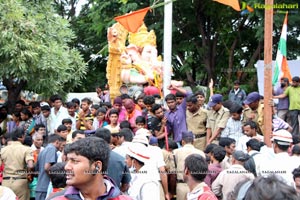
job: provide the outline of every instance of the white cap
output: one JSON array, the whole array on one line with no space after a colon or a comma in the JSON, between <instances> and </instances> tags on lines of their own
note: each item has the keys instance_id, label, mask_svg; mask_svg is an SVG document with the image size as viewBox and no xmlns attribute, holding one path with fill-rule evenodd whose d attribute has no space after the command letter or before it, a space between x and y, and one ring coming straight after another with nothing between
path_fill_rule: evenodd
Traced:
<instances>
[{"instance_id":1,"label":"white cap","mask_svg":"<svg viewBox=\"0 0 300 200\"><path fill-rule=\"evenodd\" d=\"M145 145L138 143L131 143L128 147L127 153L129 156L134 158L140 161L145 163L149 161L150 159L150 155L149 150Z\"/></svg>"},{"instance_id":2,"label":"white cap","mask_svg":"<svg viewBox=\"0 0 300 200\"><path fill-rule=\"evenodd\" d=\"M292 134L286 130L282 129L282 130L275 131L272 136L273 136L271 140L273 141L276 140L276 142L280 145L290 145L293 141Z\"/></svg>"},{"instance_id":3,"label":"white cap","mask_svg":"<svg viewBox=\"0 0 300 200\"><path fill-rule=\"evenodd\" d=\"M140 143L148 146L149 145L149 141L147 137L145 136L147 135L141 134L139 135L135 135L133 138L132 143Z\"/></svg>"},{"instance_id":4,"label":"white cap","mask_svg":"<svg viewBox=\"0 0 300 200\"><path fill-rule=\"evenodd\" d=\"M139 135L152 136L151 132L147 129L143 128L141 128L137 130L135 134L135 135Z\"/></svg>"},{"instance_id":5,"label":"white cap","mask_svg":"<svg viewBox=\"0 0 300 200\"><path fill-rule=\"evenodd\" d=\"M41 108L43 106L47 106L45 105L49 106L49 104L48 103L43 101L43 102L40 103Z\"/></svg>"}]
</instances>

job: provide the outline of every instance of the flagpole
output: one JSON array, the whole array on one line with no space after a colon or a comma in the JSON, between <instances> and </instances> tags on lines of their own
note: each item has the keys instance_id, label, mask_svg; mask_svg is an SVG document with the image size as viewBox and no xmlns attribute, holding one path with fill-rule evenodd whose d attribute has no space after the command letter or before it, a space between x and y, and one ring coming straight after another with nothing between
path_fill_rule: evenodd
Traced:
<instances>
[{"instance_id":1,"label":"flagpole","mask_svg":"<svg viewBox=\"0 0 300 200\"><path fill-rule=\"evenodd\" d=\"M273 21L273 7L270 8L266 9L265 10L265 16L264 37L264 90L264 140L265 144L269 147L271 147L270 135L272 132L272 108L269 104L270 99L272 99L272 47L272 43ZM265 5L273 5L273 0L265 0Z\"/></svg>"},{"instance_id":2,"label":"flagpole","mask_svg":"<svg viewBox=\"0 0 300 200\"><path fill-rule=\"evenodd\" d=\"M164 62L163 67L163 97L164 97L171 92L168 89L169 84L170 86L171 80L171 73L172 69L171 65L172 55L172 18L173 2L169 0L165 0L164 9L164 28L163 47L163 58Z\"/></svg>"}]
</instances>

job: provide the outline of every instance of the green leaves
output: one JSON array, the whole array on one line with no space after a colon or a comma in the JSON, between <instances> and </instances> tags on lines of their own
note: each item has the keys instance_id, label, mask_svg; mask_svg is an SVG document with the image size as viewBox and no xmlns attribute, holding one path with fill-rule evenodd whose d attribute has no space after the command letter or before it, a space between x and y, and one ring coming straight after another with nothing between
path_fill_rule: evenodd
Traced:
<instances>
[{"instance_id":1,"label":"green leaves","mask_svg":"<svg viewBox=\"0 0 300 200\"><path fill-rule=\"evenodd\" d=\"M1 13L0 18L0 73L4 77L19 78L17 79L27 80L27 89L44 95L49 96L59 91L63 90L65 84L72 82L73 84L68 86L67 91L69 91L80 83L86 72L87 68L79 52L75 49L70 49L68 45L75 37L75 35L70 28L69 22L56 14L48 1L41 1L36 4L30 3L26 1L10 0L5 1L1 1L0 6Z\"/></svg>"}]
</instances>

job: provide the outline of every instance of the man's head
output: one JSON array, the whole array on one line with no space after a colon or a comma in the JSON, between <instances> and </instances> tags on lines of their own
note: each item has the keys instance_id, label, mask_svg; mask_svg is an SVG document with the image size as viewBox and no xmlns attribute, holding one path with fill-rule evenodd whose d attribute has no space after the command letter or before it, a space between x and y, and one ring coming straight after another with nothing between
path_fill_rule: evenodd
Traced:
<instances>
[{"instance_id":1,"label":"man's head","mask_svg":"<svg viewBox=\"0 0 300 200\"><path fill-rule=\"evenodd\" d=\"M40 102L34 101L36 102L31 102L31 106L33 111L33 114L38 115L41 113L41 107Z\"/></svg>"},{"instance_id":2,"label":"man's head","mask_svg":"<svg viewBox=\"0 0 300 200\"><path fill-rule=\"evenodd\" d=\"M75 105L75 112L79 111L80 107L80 100L78 98L74 98L70 101L73 102Z\"/></svg>"},{"instance_id":3,"label":"man's head","mask_svg":"<svg viewBox=\"0 0 300 200\"><path fill-rule=\"evenodd\" d=\"M66 187L66 183L67 179L66 178L65 167L65 163L63 162L59 162L50 167L49 171L49 175L53 188L64 188Z\"/></svg>"},{"instance_id":4,"label":"man's head","mask_svg":"<svg viewBox=\"0 0 300 200\"><path fill-rule=\"evenodd\" d=\"M237 104L233 104L230 109L231 116L233 120L239 121L241 118L242 113L243 111L243 107Z\"/></svg>"},{"instance_id":5,"label":"man's head","mask_svg":"<svg viewBox=\"0 0 300 200\"><path fill-rule=\"evenodd\" d=\"M287 86L289 86L289 79L285 77L283 77L280 79L281 87L283 88Z\"/></svg>"},{"instance_id":6,"label":"man's head","mask_svg":"<svg viewBox=\"0 0 300 200\"><path fill-rule=\"evenodd\" d=\"M164 116L164 112L162 106L159 104L154 104L152 107L151 111L155 116L156 117L159 119L162 119Z\"/></svg>"},{"instance_id":7,"label":"man's head","mask_svg":"<svg viewBox=\"0 0 300 200\"><path fill-rule=\"evenodd\" d=\"M299 167L293 170L292 175L293 173L293 177L295 184L296 188L300 189L300 165Z\"/></svg>"},{"instance_id":8,"label":"man's head","mask_svg":"<svg viewBox=\"0 0 300 200\"><path fill-rule=\"evenodd\" d=\"M77 130L73 132L72 135L72 142L74 142L80 139L82 139L86 137L84 131L80 130Z\"/></svg>"},{"instance_id":9,"label":"man's head","mask_svg":"<svg viewBox=\"0 0 300 200\"><path fill-rule=\"evenodd\" d=\"M165 100L169 109L169 110L173 111L175 110L177 105L176 100L176 96L173 94L168 94L167 96L166 94Z\"/></svg>"},{"instance_id":10,"label":"man's head","mask_svg":"<svg viewBox=\"0 0 300 200\"><path fill-rule=\"evenodd\" d=\"M49 111L51 110L50 106L46 105L45 105L41 107L41 110L44 117L47 118L49 117L51 112Z\"/></svg>"},{"instance_id":11,"label":"man's head","mask_svg":"<svg viewBox=\"0 0 300 200\"><path fill-rule=\"evenodd\" d=\"M195 93L194 94L197 98L198 102L200 106L204 105L205 101L205 95L203 91L201 90L199 91L198 91Z\"/></svg>"},{"instance_id":12,"label":"man's head","mask_svg":"<svg viewBox=\"0 0 300 200\"><path fill-rule=\"evenodd\" d=\"M194 134L190 131L186 131L182 132L182 145L188 144L192 144L194 141Z\"/></svg>"},{"instance_id":13,"label":"man's head","mask_svg":"<svg viewBox=\"0 0 300 200\"><path fill-rule=\"evenodd\" d=\"M53 135L49 135L48 138L48 143L54 145L58 151L60 148L62 143L66 141L66 139L56 134L51 134Z\"/></svg>"},{"instance_id":14,"label":"man's head","mask_svg":"<svg viewBox=\"0 0 300 200\"><path fill-rule=\"evenodd\" d=\"M25 138L25 133L23 129L24 128L18 128L14 129L11 133L10 131L10 136L13 142L14 141L21 141L19 142L23 143Z\"/></svg>"},{"instance_id":15,"label":"man's head","mask_svg":"<svg viewBox=\"0 0 300 200\"><path fill-rule=\"evenodd\" d=\"M294 87L298 87L300 84L300 78L297 76L296 76L292 78L292 86Z\"/></svg>"},{"instance_id":16,"label":"man's head","mask_svg":"<svg viewBox=\"0 0 300 200\"><path fill-rule=\"evenodd\" d=\"M253 121L248 121L244 124L243 129L244 134L250 137L252 137L256 135L257 130L258 126L257 128L257 123Z\"/></svg>"},{"instance_id":17,"label":"man's head","mask_svg":"<svg viewBox=\"0 0 300 200\"><path fill-rule=\"evenodd\" d=\"M274 132L273 133L271 141L273 142L273 148L275 153L286 152L288 151L288 147L289 148L293 141L292 136L292 134L286 130L282 129Z\"/></svg>"},{"instance_id":18,"label":"man's head","mask_svg":"<svg viewBox=\"0 0 300 200\"><path fill-rule=\"evenodd\" d=\"M73 102L67 102L66 105L68 112L69 115L73 117L75 116L76 106L77 105Z\"/></svg>"},{"instance_id":19,"label":"man's head","mask_svg":"<svg viewBox=\"0 0 300 200\"><path fill-rule=\"evenodd\" d=\"M111 124L117 124L118 123L119 113L116 109L111 109L109 112L109 119Z\"/></svg>"},{"instance_id":20,"label":"man's head","mask_svg":"<svg viewBox=\"0 0 300 200\"><path fill-rule=\"evenodd\" d=\"M116 97L114 100L113 104L113 108L118 110L118 112L120 112L122 107L122 101L121 97Z\"/></svg>"},{"instance_id":21,"label":"man's head","mask_svg":"<svg viewBox=\"0 0 300 200\"><path fill-rule=\"evenodd\" d=\"M64 138L66 138L68 134L68 130L67 126L63 125L59 125L57 128L57 134Z\"/></svg>"},{"instance_id":22,"label":"man's head","mask_svg":"<svg viewBox=\"0 0 300 200\"><path fill-rule=\"evenodd\" d=\"M41 133L39 134L45 135L46 133L46 128L44 124L36 124L34 127L34 129L36 133Z\"/></svg>"},{"instance_id":23,"label":"man's head","mask_svg":"<svg viewBox=\"0 0 300 200\"><path fill-rule=\"evenodd\" d=\"M83 98L81 101L81 109L85 112L89 110L90 108L91 103L92 105L92 100L91 102L90 98Z\"/></svg>"},{"instance_id":24,"label":"man's head","mask_svg":"<svg viewBox=\"0 0 300 200\"><path fill-rule=\"evenodd\" d=\"M219 142L219 145L223 147L224 147L225 150L227 155L230 156L228 155L232 155L235 150L236 145L236 141L234 139L230 138L221 138Z\"/></svg>"},{"instance_id":25,"label":"man's head","mask_svg":"<svg viewBox=\"0 0 300 200\"><path fill-rule=\"evenodd\" d=\"M133 165L137 170L150 160L150 154L149 150L145 145L138 143L131 143L128 147L126 158L126 163L128 167L132 167Z\"/></svg>"},{"instance_id":26,"label":"man's head","mask_svg":"<svg viewBox=\"0 0 300 200\"><path fill-rule=\"evenodd\" d=\"M91 109L91 113L94 117L95 116L97 115L97 111L100 107L100 105L99 104L93 104L92 106L91 104L90 111Z\"/></svg>"},{"instance_id":27,"label":"man's head","mask_svg":"<svg viewBox=\"0 0 300 200\"><path fill-rule=\"evenodd\" d=\"M16 101L15 107L15 111L21 112L25 107L25 101L21 100L17 100L19 101Z\"/></svg>"},{"instance_id":28,"label":"man's head","mask_svg":"<svg viewBox=\"0 0 300 200\"><path fill-rule=\"evenodd\" d=\"M102 139L108 143L109 145L111 142L111 133L109 129L103 128L100 128L96 129L94 136Z\"/></svg>"},{"instance_id":29,"label":"man's head","mask_svg":"<svg viewBox=\"0 0 300 200\"><path fill-rule=\"evenodd\" d=\"M62 125L65 125L67 128L68 132L70 132L72 128L72 120L69 118L64 119L62 121Z\"/></svg>"},{"instance_id":30,"label":"man's head","mask_svg":"<svg viewBox=\"0 0 300 200\"><path fill-rule=\"evenodd\" d=\"M176 98L176 101L177 105L180 105L183 101L185 97L185 94L182 93L177 91L175 94Z\"/></svg>"},{"instance_id":31,"label":"man's head","mask_svg":"<svg viewBox=\"0 0 300 200\"><path fill-rule=\"evenodd\" d=\"M186 99L186 107L188 111L192 113L196 113L199 109L200 107L200 103L199 105L198 100L196 96L192 95L193 96L188 96Z\"/></svg>"},{"instance_id":32,"label":"man's head","mask_svg":"<svg viewBox=\"0 0 300 200\"><path fill-rule=\"evenodd\" d=\"M260 102L260 98L261 98L259 93L257 92L252 92L248 94L245 101L243 102L244 104L249 106L252 110L256 110L258 107Z\"/></svg>"},{"instance_id":33,"label":"man's head","mask_svg":"<svg viewBox=\"0 0 300 200\"><path fill-rule=\"evenodd\" d=\"M67 176L66 175L67 180L66 182L68 186L73 186L80 190L88 185L94 186L99 184L103 178L103 174L105 174L107 170L110 149L107 143L102 139L93 137L89 137L77 141L66 146L64 151L67 157L67 162L65 168Z\"/></svg>"},{"instance_id":34,"label":"man's head","mask_svg":"<svg viewBox=\"0 0 300 200\"><path fill-rule=\"evenodd\" d=\"M189 185L190 182L199 182L197 183L203 182L207 174L208 169L208 165L205 159L201 155L197 154L192 154L187 157L186 158L184 162L184 181Z\"/></svg>"},{"instance_id":35,"label":"man's head","mask_svg":"<svg viewBox=\"0 0 300 200\"><path fill-rule=\"evenodd\" d=\"M246 143L247 149L248 152L252 150L259 151L260 151L261 146L261 142L256 139L252 138L254 139L251 139Z\"/></svg>"},{"instance_id":36,"label":"man's head","mask_svg":"<svg viewBox=\"0 0 300 200\"><path fill-rule=\"evenodd\" d=\"M59 95L53 95L50 99L53 104L53 107L57 110L59 110L62 105L63 101L62 103L62 97Z\"/></svg>"},{"instance_id":37,"label":"man's head","mask_svg":"<svg viewBox=\"0 0 300 200\"><path fill-rule=\"evenodd\" d=\"M250 157L250 156L242 151L234 151L232 155L232 164L238 164L243 165Z\"/></svg>"},{"instance_id":38,"label":"man's head","mask_svg":"<svg viewBox=\"0 0 300 200\"><path fill-rule=\"evenodd\" d=\"M145 128L146 124L146 120L144 116L137 116L135 121L136 125L136 126L138 129L143 128Z\"/></svg>"},{"instance_id":39,"label":"man's head","mask_svg":"<svg viewBox=\"0 0 300 200\"><path fill-rule=\"evenodd\" d=\"M240 85L240 84L238 80L234 81L233 85L234 84L233 88L236 90L239 89Z\"/></svg>"},{"instance_id":40,"label":"man's head","mask_svg":"<svg viewBox=\"0 0 300 200\"><path fill-rule=\"evenodd\" d=\"M135 108L135 105L132 99L125 99L124 104L124 106L128 114L134 113L133 112Z\"/></svg>"},{"instance_id":41,"label":"man's head","mask_svg":"<svg viewBox=\"0 0 300 200\"><path fill-rule=\"evenodd\" d=\"M224 159L226 155L226 151L223 147L219 146L217 146L213 148L211 152L211 155L210 160L215 160L219 162L220 163L221 163L223 159Z\"/></svg>"},{"instance_id":42,"label":"man's head","mask_svg":"<svg viewBox=\"0 0 300 200\"><path fill-rule=\"evenodd\" d=\"M121 129L119 133L121 141L124 142L124 141L131 142L133 138L133 134L134 135L132 131L128 128L125 128Z\"/></svg>"},{"instance_id":43,"label":"man's head","mask_svg":"<svg viewBox=\"0 0 300 200\"><path fill-rule=\"evenodd\" d=\"M155 98L152 96L147 95L148 96L146 96L143 98L143 102L145 106L148 111L151 111L152 107L155 102Z\"/></svg>"},{"instance_id":44,"label":"man's head","mask_svg":"<svg viewBox=\"0 0 300 200\"><path fill-rule=\"evenodd\" d=\"M210 107L215 111L219 111L222 106L222 104L223 96L220 94L216 94L212 96L211 97L209 103L208 101L208 106Z\"/></svg>"},{"instance_id":45,"label":"man's head","mask_svg":"<svg viewBox=\"0 0 300 200\"><path fill-rule=\"evenodd\" d=\"M36 148L39 149L42 147L44 140L43 138L43 134L39 133L34 133L32 136L33 143Z\"/></svg>"}]
</instances>

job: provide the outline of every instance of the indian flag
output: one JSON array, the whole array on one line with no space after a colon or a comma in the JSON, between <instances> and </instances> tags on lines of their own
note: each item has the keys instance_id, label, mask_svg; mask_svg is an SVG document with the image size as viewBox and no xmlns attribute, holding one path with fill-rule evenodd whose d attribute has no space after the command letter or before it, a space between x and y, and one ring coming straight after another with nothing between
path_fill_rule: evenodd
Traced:
<instances>
[{"instance_id":1,"label":"indian flag","mask_svg":"<svg viewBox=\"0 0 300 200\"><path fill-rule=\"evenodd\" d=\"M283 25L277 53L276 58L276 62L273 76L272 83L273 85L277 85L275 84L281 81L279 80L283 77L288 78L290 82L292 78L290 72L288 65L286 55L287 57L286 39L287 41L287 19L288 13L286 13L286 14Z\"/></svg>"}]
</instances>

